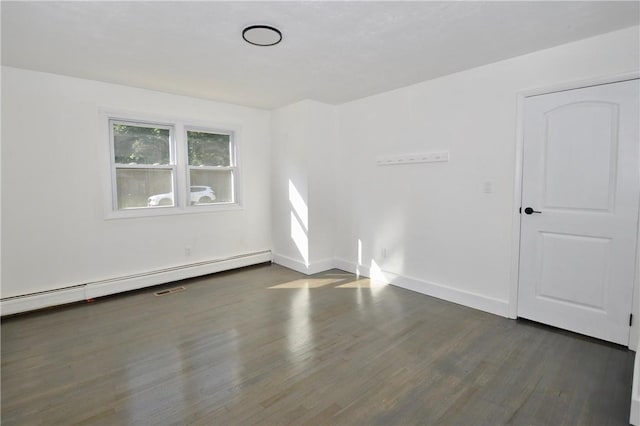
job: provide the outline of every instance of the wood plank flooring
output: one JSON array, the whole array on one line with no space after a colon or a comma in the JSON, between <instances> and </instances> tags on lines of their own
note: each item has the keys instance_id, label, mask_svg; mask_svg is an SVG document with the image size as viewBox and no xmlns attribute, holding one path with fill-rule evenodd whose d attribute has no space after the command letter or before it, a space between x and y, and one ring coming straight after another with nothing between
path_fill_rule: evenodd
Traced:
<instances>
[{"instance_id":1,"label":"wood plank flooring","mask_svg":"<svg viewBox=\"0 0 640 426\"><path fill-rule=\"evenodd\" d=\"M220 425L287 424L322 425L503 425L628 425L634 353L620 347L529 322L509 320L394 287L378 285L337 270L308 277L276 265L263 265L175 283L161 288L184 285L187 290L162 297L153 296L158 287L71 306L8 318L2 321L1 415L3 425L74 424L119 425L161 425L184 424Z\"/></svg>"}]
</instances>

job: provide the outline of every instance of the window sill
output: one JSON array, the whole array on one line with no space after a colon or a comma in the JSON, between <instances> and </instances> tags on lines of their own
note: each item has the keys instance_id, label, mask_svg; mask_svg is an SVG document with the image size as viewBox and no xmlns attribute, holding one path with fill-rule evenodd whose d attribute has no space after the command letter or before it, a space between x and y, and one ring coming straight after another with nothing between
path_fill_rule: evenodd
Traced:
<instances>
[{"instance_id":1,"label":"window sill","mask_svg":"<svg viewBox=\"0 0 640 426\"><path fill-rule=\"evenodd\" d=\"M244 210L243 206L237 203L222 203L214 205L181 207L163 207L143 208L122 210L114 211L110 210L105 213L105 220L129 219L134 218L150 218L166 216L182 215L186 215Z\"/></svg>"}]
</instances>

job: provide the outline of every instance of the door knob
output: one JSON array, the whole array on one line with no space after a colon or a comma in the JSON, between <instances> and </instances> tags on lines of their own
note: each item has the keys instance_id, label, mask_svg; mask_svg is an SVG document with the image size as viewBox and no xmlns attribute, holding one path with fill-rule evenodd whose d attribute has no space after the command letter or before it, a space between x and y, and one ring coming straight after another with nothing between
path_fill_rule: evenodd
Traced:
<instances>
[{"instance_id":1,"label":"door knob","mask_svg":"<svg viewBox=\"0 0 640 426\"><path fill-rule=\"evenodd\" d=\"M540 211L536 211L531 207L526 207L524 210L525 214L530 215L534 213L543 213Z\"/></svg>"}]
</instances>

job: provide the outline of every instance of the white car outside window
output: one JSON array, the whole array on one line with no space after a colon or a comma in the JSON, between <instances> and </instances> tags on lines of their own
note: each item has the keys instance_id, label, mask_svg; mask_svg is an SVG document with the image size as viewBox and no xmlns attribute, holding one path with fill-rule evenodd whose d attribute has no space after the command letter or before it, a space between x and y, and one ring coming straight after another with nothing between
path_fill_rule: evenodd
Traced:
<instances>
[{"instance_id":1,"label":"white car outside window","mask_svg":"<svg viewBox=\"0 0 640 426\"><path fill-rule=\"evenodd\" d=\"M210 186L191 186L190 191L190 200L191 204L208 204L213 202L216 198L215 192ZM173 193L161 194L153 195L148 198L148 207L165 206L174 206Z\"/></svg>"}]
</instances>

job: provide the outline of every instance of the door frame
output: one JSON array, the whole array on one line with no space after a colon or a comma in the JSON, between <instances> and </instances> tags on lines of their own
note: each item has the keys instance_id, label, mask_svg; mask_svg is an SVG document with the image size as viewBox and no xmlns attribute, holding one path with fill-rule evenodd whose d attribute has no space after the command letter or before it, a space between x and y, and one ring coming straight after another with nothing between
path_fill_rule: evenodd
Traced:
<instances>
[{"instance_id":1,"label":"door frame","mask_svg":"<svg viewBox=\"0 0 640 426\"><path fill-rule=\"evenodd\" d=\"M524 150L524 100L529 97L619 82L640 79L640 71L633 72L593 78L524 90L517 92L516 121L514 192L512 214L512 247L510 275L509 317L514 319L518 317L518 300L521 232L521 215L519 211L522 200L522 193ZM640 225L638 231L638 238L636 248L636 261L632 305L632 312L634 319L630 331L628 347L635 350L640 340L640 310L638 298L640 297L640 251L637 246L640 242ZM637 200L640 206L640 194Z\"/></svg>"}]
</instances>

